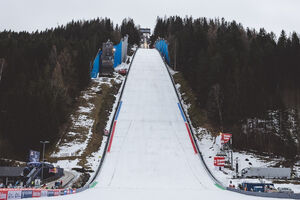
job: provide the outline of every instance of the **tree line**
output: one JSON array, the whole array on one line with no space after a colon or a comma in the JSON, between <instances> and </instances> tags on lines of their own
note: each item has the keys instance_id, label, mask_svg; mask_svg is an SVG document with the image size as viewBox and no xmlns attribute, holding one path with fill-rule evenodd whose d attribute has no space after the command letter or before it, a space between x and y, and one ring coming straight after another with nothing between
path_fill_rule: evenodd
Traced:
<instances>
[{"instance_id":1,"label":"tree line","mask_svg":"<svg viewBox=\"0 0 300 200\"><path fill-rule=\"evenodd\" d=\"M169 51L171 58L171 65L174 66L174 58L176 53L176 67L183 75L197 97L198 106L205 110L208 120L218 131L231 132L234 136L234 147L238 149L251 149L261 152L273 153L292 158L299 152L299 148L298 119L300 115L299 109L300 85L300 46L298 34L294 32L288 35L283 30L278 38L273 32L268 32L262 28L258 31L254 29L244 28L242 24L233 21L229 22L224 19L214 19L200 18L194 19L190 17L183 18L176 16L166 18L158 18L151 40L153 45L157 38L165 38L169 43Z\"/></svg>"},{"instance_id":2,"label":"tree line","mask_svg":"<svg viewBox=\"0 0 300 200\"><path fill-rule=\"evenodd\" d=\"M58 140L59 136L62 132L69 115L75 104L76 98L90 83L90 73L93 60L99 48L109 39L115 44L119 43L122 35L128 34L130 39L134 28L138 30L133 21L129 19L124 20L121 26L116 25L108 18L102 19L97 19L86 21L73 21L65 25L43 31L38 31L30 33L26 32L22 32L4 31L0 32L0 56L1 60L0 65L0 136L0 157L6 156L25 160L29 149L34 149L39 150L41 146L39 140L48 140L53 144ZM129 25L131 32L126 31ZM135 40L128 42L132 45Z\"/></svg>"}]
</instances>

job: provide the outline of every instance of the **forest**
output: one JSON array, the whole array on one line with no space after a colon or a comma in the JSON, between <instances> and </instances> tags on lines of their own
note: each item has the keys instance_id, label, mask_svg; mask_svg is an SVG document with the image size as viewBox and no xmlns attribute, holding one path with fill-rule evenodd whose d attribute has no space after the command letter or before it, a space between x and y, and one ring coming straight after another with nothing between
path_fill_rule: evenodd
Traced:
<instances>
[{"instance_id":1,"label":"forest","mask_svg":"<svg viewBox=\"0 0 300 200\"><path fill-rule=\"evenodd\" d=\"M169 44L169 52L171 59L171 66L183 74L184 78L188 83L196 97L197 106L203 110L209 124L213 126L216 133L220 131L233 133L233 147L239 150L251 150L261 153L280 155L293 160L300 150L299 143L300 135L299 131L300 103L300 50L299 35L295 32L287 33L283 30L278 37L272 32L268 32L262 28L258 30L243 27L243 25L234 21L229 22L224 19L214 19L200 18L194 19L190 17L183 18L177 16L158 18L151 40L153 45L157 38L165 38Z\"/></svg>"},{"instance_id":2,"label":"forest","mask_svg":"<svg viewBox=\"0 0 300 200\"><path fill-rule=\"evenodd\" d=\"M0 32L0 149L0 157L12 158L26 161L30 149L37 150L41 150L40 140L49 140L51 145L55 145L68 120L69 114L73 108L77 98L81 91L85 89L90 83L90 73L93 60L99 48L109 39L115 44L119 43L122 36L129 34L129 45L139 42L138 28L134 23L132 19L124 19L121 26L115 25L109 18L99 19L100 18L87 21L73 21L68 24L42 31L38 31L30 33L26 32L15 32L7 30Z\"/></svg>"}]
</instances>

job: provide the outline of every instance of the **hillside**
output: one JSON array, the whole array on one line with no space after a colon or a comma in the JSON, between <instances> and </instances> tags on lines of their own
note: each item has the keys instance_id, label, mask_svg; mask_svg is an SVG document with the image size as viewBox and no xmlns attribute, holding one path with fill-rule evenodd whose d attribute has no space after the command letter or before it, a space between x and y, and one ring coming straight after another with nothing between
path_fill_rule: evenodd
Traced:
<instances>
[{"instance_id":1,"label":"hillside","mask_svg":"<svg viewBox=\"0 0 300 200\"><path fill-rule=\"evenodd\" d=\"M300 150L299 142L299 89L300 85L297 77L300 73L300 46L298 34L294 33L288 35L283 30L277 40L275 33L269 33L262 29L258 31L244 27L235 21L229 22L223 19L189 18L182 18L175 16L168 18L158 18L152 39L152 43L158 38L165 38L169 43L169 51L171 59L171 66L179 71L187 89L192 96L191 112L195 114L192 118L193 123L199 122L197 127L202 126L213 129L212 133L227 132L233 133L233 146L238 150L244 150L270 154L280 155L293 160ZM176 64L174 63L176 54Z\"/></svg>"},{"instance_id":2,"label":"hillside","mask_svg":"<svg viewBox=\"0 0 300 200\"><path fill-rule=\"evenodd\" d=\"M137 29L132 19L125 19L121 26L114 25L110 19L97 19L86 21L73 21L64 26L61 26L43 31L38 31L30 33L26 32L18 32L6 31L0 32L0 129L0 157L11 158L27 161L28 154L30 149L41 151L40 140L50 140L50 145L54 148L60 137L67 131L70 114L77 108L78 102L78 98L83 90L91 86L90 77L91 65L99 48L109 39L114 43L119 43L122 36L129 33L129 39L133 33L134 37L128 42L134 42L139 41L139 35L136 36Z\"/></svg>"}]
</instances>

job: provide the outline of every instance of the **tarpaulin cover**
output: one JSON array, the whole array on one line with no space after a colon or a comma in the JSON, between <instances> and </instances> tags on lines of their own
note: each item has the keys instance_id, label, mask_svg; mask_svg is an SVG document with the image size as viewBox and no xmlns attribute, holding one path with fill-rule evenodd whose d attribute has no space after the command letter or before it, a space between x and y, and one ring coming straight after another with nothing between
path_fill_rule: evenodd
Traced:
<instances>
[{"instance_id":1,"label":"tarpaulin cover","mask_svg":"<svg viewBox=\"0 0 300 200\"><path fill-rule=\"evenodd\" d=\"M114 56L114 68L121 64L122 63L122 42L123 44L122 40L119 44L115 45L114 46L115 51ZM93 66L91 73L91 78L97 78L97 76L100 70L100 67L102 51L99 51L94 61ZM123 48L125 52L126 51L127 53L127 45L126 48Z\"/></svg>"},{"instance_id":2,"label":"tarpaulin cover","mask_svg":"<svg viewBox=\"0 0 300 200\"><path fill-rule=\"evenodd\" d=\"M100 60L102 52L103 51L99 51L94 61L92 70L91 74L91 78L97 78L98 72L99 74L100 66Z\"/></svg>"},{"instance_id":3,"label":"tarpaulin cover","mask_svg":"<svg viewBox=\"0 0 300 200\"><path fill-rule=\"evenodd\" d=\"M120 42L120 43L114 46L115 50L114 59L114 68L121 64L122 62L122 42Z\"/></svg>"},{"instance_id":4,"label":"tarpaulin cover","mask_svg":"<svg viewBox=\"0 0 300 200\"><path fill-rule=\"evenodd\" d=\"M159 40L155 43L155 47L161 54L164 58L168 65L170 65L170 60L168 50L168 45L166 41L161 39Z\"/></svg>"}]
</instances>

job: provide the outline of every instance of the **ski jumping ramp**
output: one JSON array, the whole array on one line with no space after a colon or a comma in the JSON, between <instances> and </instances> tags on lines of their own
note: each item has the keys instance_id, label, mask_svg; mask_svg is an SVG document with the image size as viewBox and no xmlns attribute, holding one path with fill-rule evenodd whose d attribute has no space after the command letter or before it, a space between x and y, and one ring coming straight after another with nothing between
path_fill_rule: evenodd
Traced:
<instances>
[{"instance_id":1,"label":"ski jumping ramp","mask_svg":"<svg viewBox=\"0 0 300 200\"><path fill-rule=\"evenodd\" d=\"M101 170L96 180L98 183L95 187L74 195L55 197L52 199L93 200L128 200L146 200L207 199L211 200L218 199L238 200L245 199L264 199L243 195L218 188L207 173L199 157L195 152L181 112L178 105L178 99L167 70L161 57L157 50L153 49L139 49L136 54L131 67L125 87L118 113L116 115L117 121L115 125L110 144Z\"/></svg>"}]
</instances>

